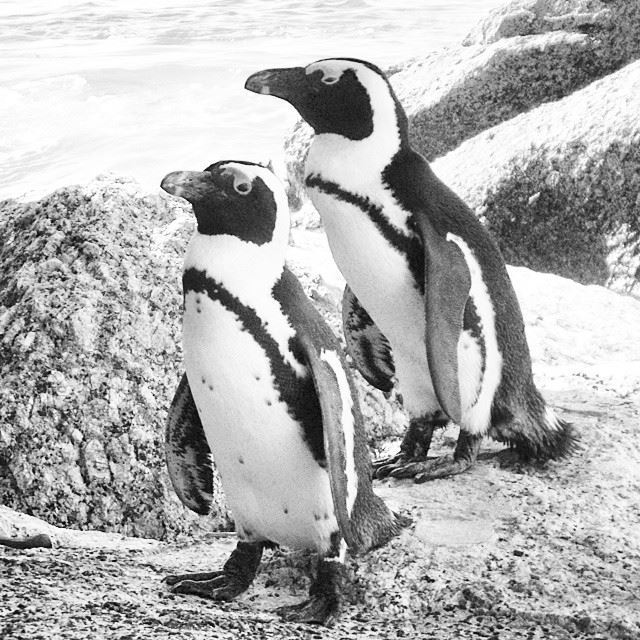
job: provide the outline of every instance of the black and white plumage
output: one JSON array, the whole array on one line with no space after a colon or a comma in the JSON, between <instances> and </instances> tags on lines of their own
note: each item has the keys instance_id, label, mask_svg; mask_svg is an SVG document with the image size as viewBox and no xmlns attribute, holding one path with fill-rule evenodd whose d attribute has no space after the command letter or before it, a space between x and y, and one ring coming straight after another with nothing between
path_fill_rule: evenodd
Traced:
<instances>
[{"instance_id":1,"label":"black and white plumage","mask_svg":"<svg viewBox=\"0 0 640 640\"><path fill-rule=\"evenodd\" d=\"M299 282L284 264L289 228L288 207L283 186L267 168L246 162L228 161L215 163L202 172L174 172L163 178L162 189L192 203L198 226L185 255L183 278L184 301L183 344L186 373L176 392L167 423L167 464L176 492L187 507L204 514L211 503L212 478L211 455L216 464L241 543L220 572L169 577L175 591L228 600L247 588L257 571L263 547L272 544L316 551L322 559L319 574L332 583L313 586L309 602L284 612L287 617L304 621L324 622L336 614L339 603L338 589L343 569L324 557L334 554L341 537L354 553L381 545L398 531L395 517L372 491L370 465L356 392L336 338L305 295Z\"/></svg>"},{"instance_id":2,"label":"black and white plumage","mask_svg":"<svg viewBox=\"0 0 640 640\"><path fill-rule=\"evenodd\" d=\"M266 70L250 76L245 85L248 90L288 100L316 132L306 160L306 185L312 201L321 216L334 259L349 285L344 326L350 352L365 378L378 388L387 389L393 372L411 421L399 455L377 467L377 474L427 479L459 472L473 464L483 435L490 435L515 447L523 456L544 459L564 456L572 450L575 441L571 428L548 407L534 384L521 311L498 246L463 201L435 176L425 159L409 146L407 117L384 74L374 64L352 59L326 59L301 67ZM462 428L453 461L426 459L433 428L446 423L448 417Z\"/></svg>"}]
</instances>

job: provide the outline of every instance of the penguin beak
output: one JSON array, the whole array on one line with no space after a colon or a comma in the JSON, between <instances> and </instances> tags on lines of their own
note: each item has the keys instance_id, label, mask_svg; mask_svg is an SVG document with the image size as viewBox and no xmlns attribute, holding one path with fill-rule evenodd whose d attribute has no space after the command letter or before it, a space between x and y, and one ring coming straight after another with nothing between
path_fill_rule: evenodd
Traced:
<instances>
[{"instance_id":1,"label":"penguin beak","mask_svg":"<svg viewBox=\"0 0 640 640\"><path fill-rule=\"evenodd\" d=\"M211 190L212 184L212 174L206 171L202 172L190 171L177 171L168 174L163 179L160 186L163 190L172 195L183 198L191 202L204 196L206 192Z\"/></svg>"},{"instance_id":2,"label":"penguin beak","mask_svg":"<svg viewBox=\"0 0 640 640\"><path fill-rule=\"evenodd\" d=\"M285 68L264 70L253 74L245 81L245 88L253 92L265 95L271 95L285 100L295 105L296 101L307 91L307 76L303 67L293 67L291 68Z\"/></svg>"}]
</instances>

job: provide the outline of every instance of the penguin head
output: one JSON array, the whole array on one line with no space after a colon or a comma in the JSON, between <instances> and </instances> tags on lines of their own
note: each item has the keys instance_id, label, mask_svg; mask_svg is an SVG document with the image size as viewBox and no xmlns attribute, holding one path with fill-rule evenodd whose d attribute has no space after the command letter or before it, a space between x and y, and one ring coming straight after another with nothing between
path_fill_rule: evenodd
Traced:
<instances>
[{"instance_id":1,"label":"penguin head","mask_svg":"<svg viewBox=\"0 0 640 640\"><path fill-rule=\"evenodd\" d=\"M273 242L276 228L288 227L288 209L284 187L269 169L261 165L243 161L218 161L200 172L190 171L176 171L165 176L161 183L161 188L168 193L185 199L191 203L196 217L198 232L205 236L234 236L246 242L261 245Z\"/></svg>"},{"instance_id":2,"label":"penguin head","mask_svg":"<svg viewBox=\"0 0 640 640\"><path fill-rule=\"evenodd\" d=\"M300 114L312 127L316 134L335 134L354 141L370 138L376 129L392 127L396 131L401 143L407 143L407 121L406 116L385 75L377 66L365 61L349 58L331 58L317 61L305 67L271 69L258 72L249 77L244 88L257 93L271 95L285 100L294 106Z\"/></svg>"}]
</instances>

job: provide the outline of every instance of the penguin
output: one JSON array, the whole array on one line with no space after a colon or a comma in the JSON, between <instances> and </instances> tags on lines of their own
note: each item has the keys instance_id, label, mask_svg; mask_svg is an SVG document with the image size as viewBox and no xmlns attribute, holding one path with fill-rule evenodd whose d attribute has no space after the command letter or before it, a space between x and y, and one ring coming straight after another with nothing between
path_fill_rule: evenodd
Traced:
<instances>
[{"instance_id":1,"label":"penguin","mask_svg":"<svg viewBox=\"0 0 640 640\"><path fill-rule=\"evenodd\" d=\"M535 386L521 310L498 246L467 205L434 174L427 161L409 144L407 116L384 73L372 63L351 58L322 59L306 66L259 71L248 78L244 88L257 93L274 96L289 102L315 131L305 165L305 183L312 202L321 216L333 257L347 283L343 299L343 324L348 350L360 372L372 385L386 391L397 385L410 421L398 454L375 463L375 477L415 478L416 483L461 473L474 464L484 435L506 443L523 458L541 460L561 458L575 450L576 437L573 428L553 412ZM427 458L433 431L451 421L461 428L453 456Z\"/></svg>"},{"instance_id":2,"label":"penguin","mask_svg":"<svg viewBox=\"0 0 640 640\"><path fill-rule=\"evenodd\" d=\"M268 168L245 161L218 161L201 172L182 171L167 174L160 188L191 203L198 226L186 250L183 275L183 346L185 370L170 407L166 429L166 458L170 478L181 501L195 512L206 515L212 504L214 460L240 541L220 571L169 576L165 579L175 593L196 595L215 600L230 600L247 589L255 578L264 548L275 545L317 552L318 567L307 601L278 610L286 620L329 625L339 615L346 576L345 552L360 553L383 545L398 532L404 517L394 515L372 489L372 471L355 387L337 338L313 306L284 260L289 230L289 211L284 187Z\"/></svg>"}]
</instances>

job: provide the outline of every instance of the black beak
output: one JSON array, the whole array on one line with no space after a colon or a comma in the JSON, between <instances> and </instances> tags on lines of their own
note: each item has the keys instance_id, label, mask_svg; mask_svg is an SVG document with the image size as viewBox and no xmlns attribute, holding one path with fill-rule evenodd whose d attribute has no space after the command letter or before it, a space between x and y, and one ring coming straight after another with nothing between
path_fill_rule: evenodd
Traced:
<instances>
[{"instance_id":1,"label":"black beak","mask_svg":"<svg viewBox=\"0 0 640 640\"><path fill-rule=\"evenodd\" d=\"M256 93L275 96L295 104L297 98L303 95L307 90L307 77L303 67L295 67L291 68L286 68L263 70L252 75L245 81L245 88Z\"/></svg>"},{"instance_id":2,"label":"black beak","mask_svg":"<svg viewBox=\"0 0 640 640\"><path fill-rule=\"evenodd\" d=\"M212 183L212 177L209 172L183 171L178 171L167 174L163 179L160 186L163 190L172 195L181 197L191 202L204 194L206 191L211 189Z\"/></svg>"}]
</instances>

